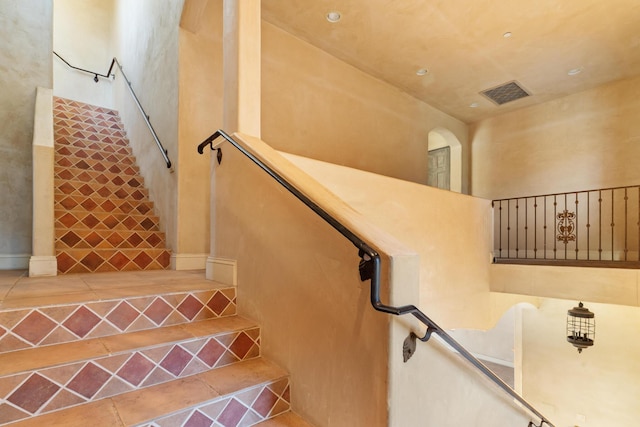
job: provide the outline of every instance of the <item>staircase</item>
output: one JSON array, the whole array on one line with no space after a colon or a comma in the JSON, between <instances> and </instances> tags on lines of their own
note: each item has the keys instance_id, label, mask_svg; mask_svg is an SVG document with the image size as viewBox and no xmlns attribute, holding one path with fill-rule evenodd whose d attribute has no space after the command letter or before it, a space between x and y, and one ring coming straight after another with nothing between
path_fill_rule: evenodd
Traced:
<instances>
[{"instance_id":1,"label":"staircase","mask_svg":"<svg viewBox=\"0 0 640 427\"><path fill-rule=\"evenodd\" d=\"M55 170L55 246L59 274L97 272L164 269L169 266L170 254L165 248L165 235L160 231L158 218L153 215L153 206L138 170L117 112L108 109L61 98L54 98Z\"/></svg>"},{"instance_id":2,"label":"staircase","mask_svg":"<svg viewBox=\"0 0 640 427\"><path fill-rule=\"evenodd\" d=\"M290 411L290 386L287 372L260 357L260 327L251 321L236 315L236 289L206 280L203 272L147 271L71 275L48 278L30 278L15 274L0 273L0 425L31 426L99 427L104 426L187 427L211 426L234 427L257 425L264 427L311 427Z\"/></svg>"}]
</instances>

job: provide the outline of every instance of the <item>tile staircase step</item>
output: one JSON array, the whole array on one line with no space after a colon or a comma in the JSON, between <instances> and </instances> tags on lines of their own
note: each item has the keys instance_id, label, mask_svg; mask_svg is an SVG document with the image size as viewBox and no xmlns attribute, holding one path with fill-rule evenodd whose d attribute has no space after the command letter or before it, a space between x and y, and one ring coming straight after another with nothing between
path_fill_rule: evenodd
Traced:
<instances>
[{"instance_id":1,"label":"tile staircase step","mask_svg":"<svg viewBox=\"0 0 640 427\"><path fill-rule=\"evenodd\" d=\"M103 164L102 162L91 159L71 158L56 156L54 159L54 167L73 168L96 171L97 172L107 172L131 176L138 176L139 170L137 166L124 164L112 163Z\"/></svg>"},{"instance_id":2,"label":"tile staircase step","mask_svg":"<svg viewBox=\"0 0 640 427\"><path fill-rule=\"evenodd\" d=\"M59 124L54 124L54 133L63 136L70 136L81 139L88 139L92 135L100 140L109 136L116 144L120 144L120 141L127 138L126 132L121 129L114 129L107 127L86 125L78 123L75 125L71 125L71 126Z\"/></svg>"},{"instance_id":3,"label":"tile staircase step","mask_svg":"<svg viewBox=\"0 0 640 427\"><path fill-rule=\"evenodd\" d=\"M164 248L165 242L165 238L164 233L156 231L105 230L82 230L56 229L56 246L61 250L75 248L89 248L106 249L121 248L125 249L130 248Z\"/></svg>"},{"instance_id":4,"label":"tile staircase step","mask_svg":"<svg viewBox=\"0 0 640 427\"><path fill-rule=\"evenodd\" d=\"M68 210L55 210L55 228L61 230L100 230L159 231L159 221L157 217L149 214L145 215L132 213L128 214L93 212L89 212L79 208Z\"/></svg>"},{"instance_id":5,"label":"tile staircase step","mask_svg":"<svg viewBox=\"0 0 640 427\"><path fill-rule=\"evenodd\" d=\"M152 269L165 269L169 267L170 261L170 255L169 251L162 249L133 248L131 249L99 249L95 248L87 249L72 249L60 250L56 248L56 255L58 266L58 272L62 274L100 272L125 271Z\"/></svg>"},{"instance_id":6,"label":"tile staircase step","mask_svg":"<svg viewBox=\"0 0 640 427\"><path fill-rule=\"evenodd\" d=\"M59 133L55 135L55 144L61 146L70 146L80 148L87 148L95 150L100 150L104 152L111 152L125 155L128 154L132 154L132 151L124 138L115 138L94 134L88 138L83 137L81 138L70 136L60 135Z\"/></svg>"},{"instance_id":7,"label":"tile staircase step","mask_svg":"<svg viewBox=\"0 0 640 427\"><path fill-rule=\"evenodd\" d=\"M143 187L120 186L109 184L95 184L74 180L65 181L61 180L54 180L54 193L62 193L70 195L80 195L89 196L97 193L101 197L115 197L119 199L128 199L141 200L148 199L149 191Z\"/></svg>"},{"instance_id":8,"label":"tile staircase step","mask_svg":"<svg viewBox=\"0 0 640 427\"><path fill-rule=\"evenodd\" d=\"M54 110L58 110L69 111L77 110L84 114L106 114L112 116L117 116L118 114L116 110L72 100L66 98L54 97Z\"/></svg>"},{"instance_id":9,"label":"tile staircase step","mask_svg":"<svg viewBox=\"0 0 640 427\"><path fill-rule=\"evenodd\" d=\"M4 304L0 314L0 354L13 351L115 335L125 332L132 332L196 321L232 316L236 314L236 289L213 282L202 284L194 281L186 290L176 286L164 290L156 285L153 294L148 287L142 286L134 292L129 288L114 289L97 281L93 291L87 291L84 282L57 281L58 291L67 291L74 295L71 301L58 300L54 303L43 304L28 298L41 289L34 289L24 294L25 298L17 298L23 303L14 303L8 307ZM52 280L40 283L54 283ZM47 289L45 285L40 287Z\"/></svg>"},{"instance_id":10,"label":"tile staircase step","mask_svg":"<svg viewBox=\"0 0 640 427\"><path fill-rule=\"evenodd\" d=\"M237 316L207 320L68 343L11 352L0 355L0 391L3 404L0 404L0 424L7 414L24 418L110 397L202 373L207 375L217 368L260 357L260 329L252 322Z\"/></svg>"},{"instance_id":11,"label":"tile staircase step","mask_svg":"<svg viewBox=\"0 0 640 427\"><path fill-rule=\"evenodd\" d=\"M106 113L90 112L82 111L77 109L73 111L60 109L54 109L54 125L73 127L80 129L90 126L124 130L124 129L118 115L104 114Z\"/></svg>"},{"instance_id":12,"label":"tile staircase step","mask_svg":"<svg viewBox=\"0 0 640 427\"><path fill-rule=\"evenodd\" d=\"M71 167L66 167L56 166L54 169L54 180L68 180L79 181L87 183L102 184L107 184L119 186L126 186L140 188L144 188L144 178L138 175L132 176L112 173L110 172L99 172Z\"/></svg>"},{"instance_id":13,"label":"tile staircase step","mask_svg":"<svg viewBox=\"0 0 640 427\"><path fill-rule=\"evenodd\" d=\"M257 427L313 427L312 425L296 414L292 412L288 412L269 419L254 425Z\"/></svg>"},{"instance_id":14,"label":"tile staircase step","mask_svg":"<svg viewBox=\"0 0 640 427\"><path fill-rule=\"evenodd\" d=\"M54 197L54 209L58 210L63 208L68 210L72 210L77 208L90 212L96 212L134 214L146 214L153 211L154 204L150 201L140 200L123 200L111 199L98 196L71 195L67 195L63 193L56 193Z\"/></svg>"},{"instance_id":15,"label":"tile staircase step","mask_svg":"<svg viewBox=\"0 0 640 427\"><path fill-rule=\"evenodd\" d=\"M47 426L84 427L90 425L96 427L128 426L161 427L190 426L247 426L256 424L267 418L286 413L290 408L290 388L287 373L276 365L261 358L256 358L138 390L31 418L11 424L16 427Z\"/></svg>"},{"instance_id":16,"label":"tile staircase step","mask_svg":"<svg viewBox=\"0 0 640 427\"><path fill-rule=\"evenodd\" d=\"M102 150L94 148L84 148L66 145L57 145L55 149L55 154L56 158L63 157L68 157L72 159L72 163L81 159L90 159L100 161L109 164L120 164L135 165L135 159L133 155L129 154L111 153L107 153Z\"/></svg>"}]
</instances>

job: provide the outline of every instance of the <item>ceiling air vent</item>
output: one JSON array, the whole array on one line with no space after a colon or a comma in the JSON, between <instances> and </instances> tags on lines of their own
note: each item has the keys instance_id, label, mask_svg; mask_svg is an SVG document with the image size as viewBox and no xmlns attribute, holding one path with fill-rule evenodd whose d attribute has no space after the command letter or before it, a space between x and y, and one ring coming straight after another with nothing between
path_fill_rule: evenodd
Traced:
<instances>
[{"instance_id":1,"label":"ceiling air vent","mask_svg":"<svg viewBox=\"0 0 640 427\"><path fill-rule=\"evenodd\" d=\"M529 93L519 85L516 81L514 81L486 90L480 93L485 96L498 105L502 105L509 102L529 96Z\"/></svg>"}]
</instances>

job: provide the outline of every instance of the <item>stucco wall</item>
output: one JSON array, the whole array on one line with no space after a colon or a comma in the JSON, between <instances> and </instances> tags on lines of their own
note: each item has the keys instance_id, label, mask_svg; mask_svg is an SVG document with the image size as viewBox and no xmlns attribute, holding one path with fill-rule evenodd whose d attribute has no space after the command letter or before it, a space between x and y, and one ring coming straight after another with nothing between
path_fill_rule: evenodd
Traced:
<instances>
[{"instance_id":1,"label":"stucco wall","mask_svg":"<svg viewBox=\"0 0 640 427\"><path fill-rule=\"evenodd\" d=\"M178 49L179 39L178 32L183 0L143 0L137 1L117 0L115 6L116 25L114 29L116 54L154 128L174 165L174 171L180 167L177 163L178 143L178 72L179 62ZM166 233L168 249L175 249L177 221L176 207L177 175L168 169L125 84L122 75L117 71L114 103L122 117L135 156L155 207L156 214L160 216L162 230Z\"/></svg>"},{"instance_id":2,"label":"stucco wall","mask_svg":"<svg viewBox=\"0 0 640 427\"><path fill-rule=\"evenodd\" d=\"M222 126L222 93L223 89L222 66L222 1L208 1L203 13L193 18L196 22L190 23L195 31L180 28L179 56L180 60L179 85L179 142L178 165L189 165L178 169L177 216L177 244L174 255L176 267L188 266L202 268L209 254L210 206L210 164L216 156L207 150L203 156L197 153L196 146ZM186 262L185 257L198 261L201 265Z\"/></svg>"},{"instance_id":3,"label":"stucco wall","mask_svg":"<svg viewBox=\"0 0 640 427\"><path fill-rule=\"evenodd\" d=\"M566 341L565 332L567 310L577 305L577 301L543 299L539 310L523 310L523 393L525 397L544 411L559 426L600 427L604 426L631 427L635 426L640 415L638 400L640 393L640 343L636 338L640 325L640 308L591 303L584 301L586 307L595 313L596 333L594 346L580 353Z\"/></svg>"},{"instance_id":4,"label":"stucco wall","mask_svg":"<svg viewBox=\"0 0 640 427\"><path fill-rule=\"evenodd\" d=\"M52 64L51 60L52 38L52 0L5 0L0 3L0 94L0 120L2 124L0 132L0 213L0 268L26 268L28 264L28 257L31 253L32 231L32 146L34 112L37 86L52 88Z\"/></svg>"},{"instance_id":5,"label":"stucco wall","mask_svg":"<svg viewBox=\"0 0 640 427\"><path fill-rule=\"evenodd\" d=\"M472 195L491 199L640 184L640 170L637 166L640 150L640 77L616 82L549 102L519 110L479 122L471 126L470 135L472 151Z\"/></svg>"},{"instance_id":6,"label":"stucco wall","mask_svg":"<svg viewBox=\"0 0 640 427\"><path fill-rule=\"evenodd\" d=\"M367 74L263 21L262 82L262 138L275 148L286 152L415 182L427 183L427 153L429 133L433 128L444 128L450 130L462 144L462 191L467 192L469 151L467 125Z\"/></svg>"},{"instance_id":7,"label":"stucco wall","mask_svg":"<svg viewBox=\"0 0 640 427\"><path fill-rule=\"evenodd\" d=\"M73 66L103 74L107 73L112 59L115 54L113 47L114 2L97 0L55 0L54 7L54 50ZM94 82L93 76L71 69L55 56L53 63L54 85L54 95L108 108L113 108L113 102L112 79L99 78L99 83Z\"/></svg>"}]
</instances>

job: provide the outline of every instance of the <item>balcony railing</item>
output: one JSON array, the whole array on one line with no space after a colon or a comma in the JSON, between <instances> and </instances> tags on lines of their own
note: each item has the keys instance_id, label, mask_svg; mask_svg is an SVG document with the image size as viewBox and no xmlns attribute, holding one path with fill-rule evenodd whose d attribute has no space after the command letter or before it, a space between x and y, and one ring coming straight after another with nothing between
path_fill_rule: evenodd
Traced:
<instances>
[{"instance_id":1,"label":"balcony railing","mask_svg":"<svg viewBox=\"0 0 640 427\"><path fill-rule=\"evenodd\" d=\"M494 211L494 260L498 263L517 263L636 268L640 267L640 186L620 187L494 200L492 204Z\"/></svg>"}]
</instances>

